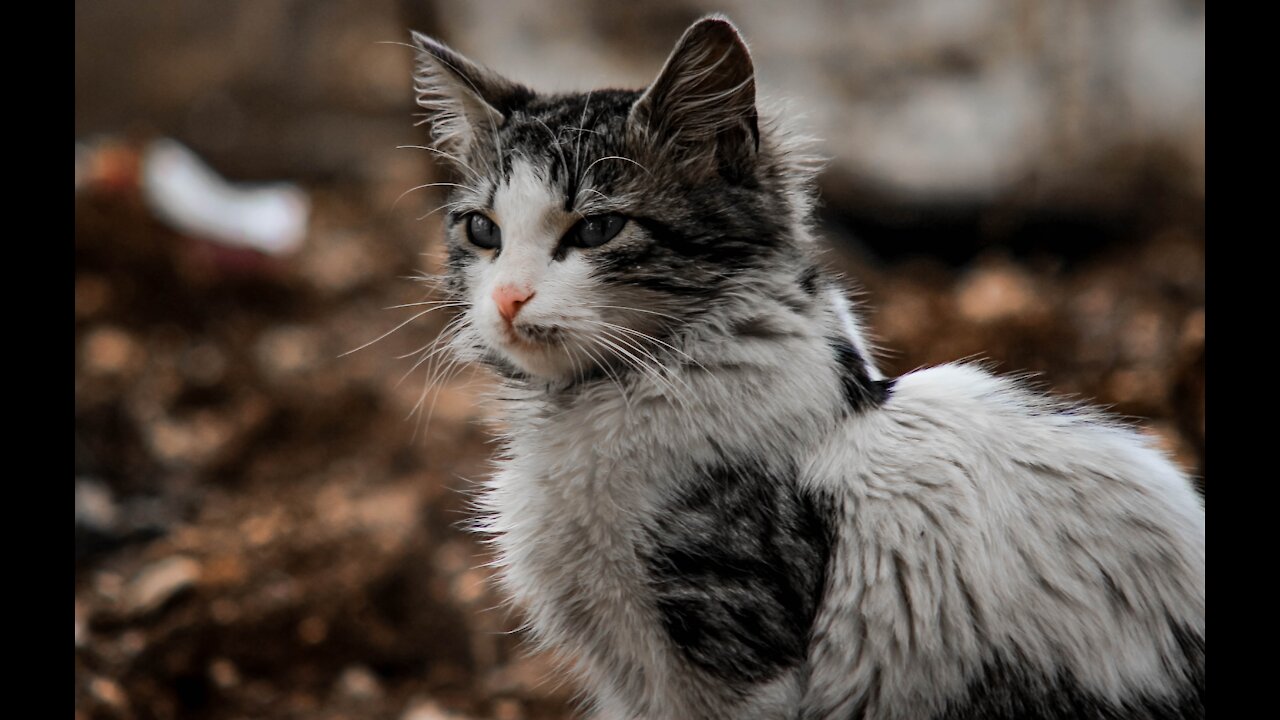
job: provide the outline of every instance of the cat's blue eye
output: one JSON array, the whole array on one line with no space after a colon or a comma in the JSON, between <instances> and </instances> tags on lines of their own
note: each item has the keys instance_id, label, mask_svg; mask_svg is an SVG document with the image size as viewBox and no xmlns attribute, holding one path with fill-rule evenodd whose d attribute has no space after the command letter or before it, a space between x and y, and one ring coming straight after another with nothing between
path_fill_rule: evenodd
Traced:
<instances>
[{"instance_id":1,"label":"cat's blue eye","mask_svg":"<svg viewBox=\"0 0 1280 720\"><path fill-rule=\"evenodd\" d=\"M469 241L478 247L485 249L499 249L501 245L501 229L488 217L479 213L472 213L466 219L466 230Z\"/></svg>"},{"instance_id":2,"label":"cat's blue eye","mask_svg":"<svg viewBox=\"0 0 1280 720\"><path fill-rule=\"evenodd\" d=\"M586 217L573 227L565 238L574 247L593 248L604 244L616 237L627 223L627 217L614 213Z\"/></svg>"}]
</instances>

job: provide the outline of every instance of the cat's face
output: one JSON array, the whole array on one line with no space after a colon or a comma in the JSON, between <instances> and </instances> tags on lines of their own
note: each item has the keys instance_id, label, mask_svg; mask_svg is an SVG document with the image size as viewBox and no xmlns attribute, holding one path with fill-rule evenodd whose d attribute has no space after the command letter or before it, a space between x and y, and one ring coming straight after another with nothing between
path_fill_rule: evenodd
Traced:
<instances>
[{"instance_id":1,"label":"cat's face","mask_svg":"<svg viewBox=\"0 0 1280 720\"><path fill-rule=\"evenodd\" d=\"M619 269L631 268L652 243L640 217L650 214L644 201L643 171L631 165L633 153L622 141L627 111L639 94L612 92L578 98L534 99L467 154L471 170L462 170L446 220L451 284L468 302L470 332L462 337L486 348L489 361L500 360L524 374L550 379L583 373L630 350L635 355L639 334L665 336L673 313L665 293L619 280Z\"/></svg>"},{"instance_id":2,"label":"cat's face","mask_svg":"<svg viewBox=\"0 0 1280 720\"><path fill-rule=\"evenodd\" d=\"M467 306L453 345L472 359L484 360L506 375L562 380L651 365L679 345L679 332L729 304L750 303L758 279L775 272L795 254L790 235L798 213L757 126L753 72L746 47L728 22L712 19L695 23L680 41L656 82L645 91L598 91L576 95L540 96L497 76L430 39L417 35L419 104L426 110L435 152L456 170L447 215L449 291Z\"/></svg>"}]
</instances>

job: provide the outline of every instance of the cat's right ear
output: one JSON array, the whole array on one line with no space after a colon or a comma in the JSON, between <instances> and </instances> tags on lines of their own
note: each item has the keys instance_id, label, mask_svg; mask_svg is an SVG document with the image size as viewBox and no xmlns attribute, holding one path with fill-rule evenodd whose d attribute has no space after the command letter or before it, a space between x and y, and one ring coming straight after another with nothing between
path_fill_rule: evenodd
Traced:
<instances>
[{"instance_id":1,"label":"cat's right ear","mask_svg":"<svg viewBox=\"0 0 1280 720\"><path fill-rule=\"evenodd\" d=\"M411 32L413 46L417 52L414 79L417 104L425 111L424 123L430 127L432 148L454 156L454 161L458 163L481 134L495 132L504 122L513 105L529 98L532 94L529 90L477 64L440 42L417 32Z\"/></svg>"}]
</instances>

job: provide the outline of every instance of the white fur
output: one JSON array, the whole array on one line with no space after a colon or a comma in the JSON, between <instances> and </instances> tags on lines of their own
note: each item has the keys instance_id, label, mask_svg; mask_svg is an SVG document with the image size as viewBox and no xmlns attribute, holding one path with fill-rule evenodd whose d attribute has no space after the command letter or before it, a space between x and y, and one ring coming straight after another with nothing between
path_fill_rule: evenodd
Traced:
<instances>
[{"instance_id":1,"label":"white fur","mask_svg":"<svg viewBox=\"0 0 1280 720\"><path fill-rule=\"evenodd\" d=\"M1205 521L1203 507L1185 477L1136 433L1087 412L1061 413L1046 401L973 366L947 365L904 375L883 409L852 417L824 441L805 474L805 481L841 497L840 548L834 567L834 587L817 622L823 641L810 649L814 672L808 704L836 718L867 701L867 718L922 718L962 691L985 658L979 654L982 643L1017 652L1050 677L1065 669L1096 695L1119 703L1139 691L1163 698L1179 679L1163 660L1177 655L1168 621L1205 633ZM1131 614L1118 607L1109 594L1103 572L1136 607ZM846 694L849 686L869 688L875 672L882 683L877 698ZM981 617L971 619L967 591Z\"/></svg>"}]
</instances>

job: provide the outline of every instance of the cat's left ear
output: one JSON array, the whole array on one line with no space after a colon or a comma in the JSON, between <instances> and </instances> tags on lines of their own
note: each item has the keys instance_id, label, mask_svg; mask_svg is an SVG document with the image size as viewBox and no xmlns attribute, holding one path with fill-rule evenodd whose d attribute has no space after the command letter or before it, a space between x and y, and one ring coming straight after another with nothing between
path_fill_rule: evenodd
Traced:
<instances>
[{"instance_id":1,"label":"cat's left ear","mask_svg":"<svg viewBox=\"0 0 1280 720\"><path fill-rule=\"evenodd\" d=\"M467 153L478 137L495 132L504 122L513 105L532 97L531 91L474 62L440 42L413 31L411 35L417 53L414 79L418 105L426 111L426 123L431 127L432 147L454 156L455 163Z\"/></svg>"},{"instance_id":2,"label":"cat's left ear","mask_svg":"<svg viewBox=\"0 0 1280 720\"><path fill-rule=\"evenodd\" d=\"M759 150L759 137L754 70L749 51L734 25L722 16L711 16L694 23L682 36L657 78L631 109L631 123L659 146L675 150L680 160L691 161L695 168L712 172L745 169Z\"/></svg>"}]
</instances>

